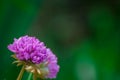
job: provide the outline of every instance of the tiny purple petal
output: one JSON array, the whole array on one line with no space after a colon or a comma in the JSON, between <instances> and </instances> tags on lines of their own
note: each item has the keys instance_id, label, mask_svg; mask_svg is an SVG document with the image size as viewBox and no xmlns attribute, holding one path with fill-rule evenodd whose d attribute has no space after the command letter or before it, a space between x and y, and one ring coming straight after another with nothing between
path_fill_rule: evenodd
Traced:
<instances>
[{"instance_id":1,"label":"tiny purple petal","mask_svg":"<svg viewBox=\"0 0 120 80\"><path fill-rule=\"evenodd\" d=\"M49 75L48 73L47 78L51 78L52 80L52 78L56 78L56 76L59 71L59 66L55 63L50 63L49 65L48 63Z\"/></svg>"},{"instance_id":2,"label":"tiny purple petal","mask_svg":"<svg viewBox=\"0 0 120 80\"><path fill-rule=\"evenodd\" d=\"M44 62L42 61L47 57L46 54L44 54L39 52L36 52L32 53L30 57L31 57L31 61L34 63L39 64L40 62Z\"/></svg>"}]
</instances>

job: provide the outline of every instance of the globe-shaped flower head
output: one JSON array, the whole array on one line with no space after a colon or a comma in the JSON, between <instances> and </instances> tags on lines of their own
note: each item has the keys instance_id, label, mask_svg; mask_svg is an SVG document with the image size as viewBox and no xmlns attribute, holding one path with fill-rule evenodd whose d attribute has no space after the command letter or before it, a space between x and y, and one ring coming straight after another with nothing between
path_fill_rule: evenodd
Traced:
<instances>
[{"instance_id":1,"label":"globe-shaped flower head","mask_svg":"<svg viewBox=\"0 0 120 80\"><path fill-rule=\"evenodd\" d=\"M25 65L25 69L29 72L31 72L39 77L44 78L55 78L57 73L59 70L59 65L57 65L57 58L49 48L46 48L46 47L43 42L39 41L37 38L28 36L24 36L22 37L18 38L20 39L14 39L14 41L12 45L11 43L8 47L9 50L15 53L14 56L15 54L16 59L23 62L27 64L23 64Z\"/></svg>"}]
</instances>

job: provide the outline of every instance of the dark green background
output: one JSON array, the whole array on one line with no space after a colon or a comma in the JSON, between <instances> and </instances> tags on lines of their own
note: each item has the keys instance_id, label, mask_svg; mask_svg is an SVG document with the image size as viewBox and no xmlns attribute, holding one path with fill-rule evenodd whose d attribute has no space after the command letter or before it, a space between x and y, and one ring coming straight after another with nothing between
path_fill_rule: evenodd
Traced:
<instances>
[{"instance_id":1,"label":"dark green background","mask_svg":"<svg viewBox=\"0 0 120 80\"><path fill-rule=\"evenodd\" d=\"M9 44L13 42L13 38L18 38L21 36L27 35L31 36L35 36L45 43L47 46L51 48L58 58L58 63L60 66L60 70L55 80L120 80L120 1L118 0L112 0L106 1L108 0L101 1L97 0L93 1L85 0L0 0L0 63L0 80L16 80L17 77L21 68L11 63L15 60L10 57L13 53L7 50L8 43ZM28 73L26 71L22 79L24 80L28 77Z\"/></svg>"}]
</instances>

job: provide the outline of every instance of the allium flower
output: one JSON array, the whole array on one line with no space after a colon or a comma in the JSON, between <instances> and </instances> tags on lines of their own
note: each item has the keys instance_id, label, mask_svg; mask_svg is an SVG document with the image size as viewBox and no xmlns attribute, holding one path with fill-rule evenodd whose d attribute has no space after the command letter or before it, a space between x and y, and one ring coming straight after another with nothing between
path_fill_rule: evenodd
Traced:
<instances>
[{"instance_id":1,"label":"allium flower","mask_svg":"<svg viewBox=\"0 0 120 80\"><path fill-rule=\"evenodd\" d=\"M36 38L35 37L24 36L22 37L18 38L20 39L14 39L14 41L12 45L11 43L8 47L9 50L15 53L13 56L13 57L18 60L13 63L18 63L18 67L20 65L24 65L24 69L27 71L32 73L38 77L43 78L56 78L56 76L59 70L59 65L57 65L57 58L49 48L46 48L46 47L43 42L40 41Z\"/></svg>"}]
</instances>

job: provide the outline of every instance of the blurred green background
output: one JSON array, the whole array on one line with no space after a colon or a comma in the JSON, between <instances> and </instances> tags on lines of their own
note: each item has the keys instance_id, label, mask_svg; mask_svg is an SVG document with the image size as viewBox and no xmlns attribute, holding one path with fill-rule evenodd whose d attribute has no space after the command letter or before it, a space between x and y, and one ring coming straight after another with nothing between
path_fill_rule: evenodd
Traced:
<instances>
[{"instance_id":1,"label":"blurred green background","mask_svg":"<svg viewBox=\"0 0 120 80\"><path fill-rule=\"evenodd\" d=\"M10 57L13 53L9 51L8 52L7 45L13 42L13 38L19 38L19 37L24 35L35 36L41 40L41 41L45 42L47 46L51 48L58 58L58 63L60 66L60 70L55 80L120 80L120 1L118 0L103 0L105 1L95 0L92 1L88 0L0 0L0 63L1 61L0 68L0 80L16 80L17 77L21 68L22 67L16 67L16 65L11 63L15 60ZM28 73L26 71L24 77L23 75L23 80L24 80L28 77Z\"/></svg>"}]
</instances>

